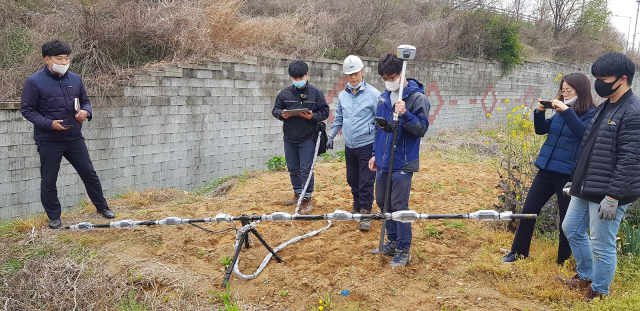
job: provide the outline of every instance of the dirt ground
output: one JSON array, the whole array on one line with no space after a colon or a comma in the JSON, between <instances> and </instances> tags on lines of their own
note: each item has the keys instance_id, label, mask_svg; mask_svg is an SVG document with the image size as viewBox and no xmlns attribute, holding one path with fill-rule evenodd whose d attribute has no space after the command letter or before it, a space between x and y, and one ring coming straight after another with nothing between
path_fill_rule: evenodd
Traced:
<instances>
[{"instance_id":1,"label":"dirt ground","mask_svg":"<svg viewBox=\"0 0 640 311\"><path fill-rule=\"evenodd\" d=\"M320 298L327 301L330 310L547 310L545 303L531 298L506 296L486 273L474 272L473 267L488 257L484 253L499 253L499 249L486 249L500 233L493 224L467 220L446 221L432 220L413 223L412 259L407 267L389 268L390 257L370 254L379 243L380 221L372 221L371 232L360 232L356 222L333 222L330 229L286 247L278 253L287 264L277 263L273 258L261 274L251 280L241 280L234 273L230 279L231 296L246 310L318 310ZM156 290L176 284L191 289L204 300L223 289L221 285L225 271L219 259L233 256L235 234L214 235L189 225L169 226L139 227L131 230L103 229L86 232L64 232L77 239L90 237L102 242L101 254L112 274L131 274L131 279L148 290ZM225 213L235 216L268 214L279 211L293 212L293 208L284 206L282 202L292 196L288 172L253 173L247 178L240 178L235 186L221 198L199 197L178 191L157 195L134 207L130 200L114 199L109 201L119 220L125 219L144 220L176 216L182 218L203 218ZM464 213L482 209L492 209L498 195L498 174L487 167L480 165L453 163L434 158L421 158L421 171L414 175L409 207L422 213ZM329 213L337 209L350 210L352 199L346 180L344 163L322 162L316 166L316 188L313 201L313 214ZM275 247L292 238L326 226L326 221L261 222L256 229L271 246ZM241 250L239 268L245 274L253 274L268 252L255 238L251 248ZM222 230L234 225L224 223L200 225L210 230ZM87 216L92 221L105 222L93 214ZM76 221L62 219L67 224ZM345 296L340 294L345 290L350 292Z\"/></svg>"}]
</instances>

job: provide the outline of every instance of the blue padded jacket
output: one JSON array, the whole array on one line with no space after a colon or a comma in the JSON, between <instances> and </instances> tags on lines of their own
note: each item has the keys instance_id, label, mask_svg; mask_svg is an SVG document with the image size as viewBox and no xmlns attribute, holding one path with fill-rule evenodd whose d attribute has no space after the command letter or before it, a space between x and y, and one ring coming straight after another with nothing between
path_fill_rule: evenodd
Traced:
<instances>
[{"instance_id":1,"label":"blue padded jacket","mask_svg":"<svg viewBox=\"0 0 640 311\"><path fill-rule=\"evenodd\" d=\"M557 113L550 118L545 120L545 113L540 111L536 110L534 114L534 125L536 134L541 135L548 134L546 139L535 162L535 166L542 169L568 175L572 174L573 170L575 166L583 135L594 114L595 108L581 115L577 115L571 107L562 112Z\"/></svg>"},{"instance_id":2,"label":"blue padded jacket","mask_svg":"<svg viewBox=\"0 0 640 311\"><path fill-rule=\"evenodd\" d=\"M78 98L82 110L86 110L88 114L87 120L91 120L92 112L90 103L80 76L69 71L61 77L56 73L52 73L46 65L43 69L28 77L24 83L21 100L21 113L26 119L34 124L34 140L39 141L67 141L82 138L81 128L82 124L75 119L74 99ZM75 126L67 130L61 131L51 129L53 120L63 120L63 124L70 124Z\"/></svg>"}]
</instances>

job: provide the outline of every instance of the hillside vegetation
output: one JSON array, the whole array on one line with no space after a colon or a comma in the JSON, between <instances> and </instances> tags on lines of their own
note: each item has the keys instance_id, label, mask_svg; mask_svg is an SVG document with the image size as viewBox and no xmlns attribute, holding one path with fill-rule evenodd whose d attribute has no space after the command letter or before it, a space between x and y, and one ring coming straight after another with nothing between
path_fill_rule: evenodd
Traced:
<instances>
[{"instance_id":1,"label":"hillside vegetation","mask_svg":"<svg viewBox=\"0 0 640 311\"><path fill-rule=\"evenodd\" d=\"M501 60L504 71L526 59L550 59L564 61L590 61L607 51L622 51L624 40L623 36L611 28L605 0L557 0L575 5L562 10L562 19L553 18L558 9L545 4L529 4L535 13L531 16L519 14L527 0L515 0L513 10L500 13L492 9L494 3L480 0L266 0L0 0L0 65L5 69L0 79L0 86L4 90L0 99L19 98L24 79L43 65L39 48L46 40L59 39L71 42L74 56L71 70L83 75L89 87L103 86L126 75L129 70L157 62L192 61L224 55L231 56L252 55L306 58L319 57L340 59L350 54L377 57L394 50L398 44L411 44L418 47L418 59L443 59L460 57Z\"/></svg>"}]
</instances>

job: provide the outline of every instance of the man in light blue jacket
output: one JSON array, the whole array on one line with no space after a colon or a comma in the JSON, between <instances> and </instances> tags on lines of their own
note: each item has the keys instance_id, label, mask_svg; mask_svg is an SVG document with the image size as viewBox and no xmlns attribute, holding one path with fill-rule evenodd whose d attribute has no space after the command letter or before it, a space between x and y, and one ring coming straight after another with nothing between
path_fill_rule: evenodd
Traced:
<instances>
[{"instance_id":1,"label":"man in light blue jacket","mask_svg":"<svg viewBox=\"0 0 640 311\"><path fill-rule=\"evenodd\" d=\"M376 173L369 169L368 163L372 153L376 130L373 124L380 94L378 90L364 81L364 64L358 56L350 55L344 60L343 69L348 81L346 88L338 96L338 103L335 113L335 118L328 138L327 149L333 149L333 141L341 128L345 143L345 157L347 173L347 181L350 186L353 197L353 208L352 213L370 214L373 202L373 186L375 181ZM360 230L366 231L370 230L370 220L366 219L360 222Z\"/></svg>"}]
</instances>

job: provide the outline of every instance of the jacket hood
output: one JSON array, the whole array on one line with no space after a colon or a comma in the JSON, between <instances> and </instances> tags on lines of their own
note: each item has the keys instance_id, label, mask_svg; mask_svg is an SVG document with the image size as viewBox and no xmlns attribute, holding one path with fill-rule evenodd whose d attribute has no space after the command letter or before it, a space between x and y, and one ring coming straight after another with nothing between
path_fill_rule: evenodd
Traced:
<instances>
[{"instance_id":1,"label":"jacket hood","mask_svg":"<svg viewBox=\"0 0 640 311\"><path fill-rule=\"evenodd\" d=\"M407 98L410 94L417 92L419 92L423 94L425 93L423 84L414 79L410 78L411 79L407 79L408 83L408 85L404 88L403 93L403 99Z\"/></svg>"}]
</instances>

